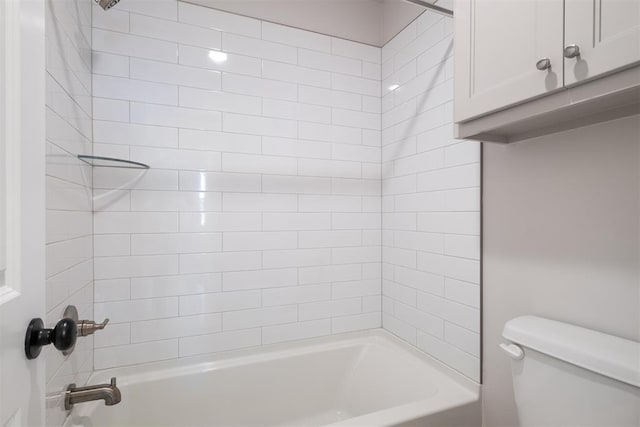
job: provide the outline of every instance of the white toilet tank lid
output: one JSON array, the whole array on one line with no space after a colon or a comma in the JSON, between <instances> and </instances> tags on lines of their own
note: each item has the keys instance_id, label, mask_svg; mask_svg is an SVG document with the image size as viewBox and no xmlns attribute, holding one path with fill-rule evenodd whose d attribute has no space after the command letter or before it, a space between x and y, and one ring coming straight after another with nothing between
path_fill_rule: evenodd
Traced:
<instances>
[{"instance_id":1,"label":"white toilet tank lid","mask_svg":"<svg viewBox=\"0 0 640 427\"><path fill-rule=\"evenodd\" d=\"M512 342L586 369L640 388L640 343L615 336L561 322L534 316L522 316L508 321L504 326L503 337Z\"/></svg>"}]
</instances>

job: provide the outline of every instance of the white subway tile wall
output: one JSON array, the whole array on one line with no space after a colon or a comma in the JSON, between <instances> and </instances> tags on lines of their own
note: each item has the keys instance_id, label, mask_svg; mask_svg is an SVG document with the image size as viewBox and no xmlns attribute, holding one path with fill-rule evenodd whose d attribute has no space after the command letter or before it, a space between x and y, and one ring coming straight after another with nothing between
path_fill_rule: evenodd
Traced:
<instances>
[{"instance_id":1,"label":"white subway tile wall","mask_svg":"<svg viewBox=\"0 0 640 427\"><path fill-rule=\"evenodd\" d=\"M89 166L76 158L77 154L92 154L92 111L91 24L92 0L46 0L46 48L46 287L46 326L51 327L62 317L66 306L72 304L77 306L81 318L93 319L93 271L92 174ZM61 394L69 383L84 385L93 369L93 337L79 339L74 352L66 357L49 345L42 350L46 361L46 408L47 426L61 426L66 416ZM109 106L101 105L103 112Z\"/></svg>"},{"instance_id":2,"label":"white subway tile wall","mask_svg":"<svg viewBox=\"0 0 640 427\"><path fill-rule=\"evenodd\" d=\"M479 380L480 145L452 139L452 20L426 12L381 49L171 0L155 2L128 0L107 13L93 7L93 120L94 154L127 158L151 164L150 171L95 169L93 176L94 196L95 318L111 317L111 329L95 339L95 369L101 369L384 326L394 333L475 380ZM64 223L71 214L76 224L91 227L91 219L75 213L51 211L50 223ZM51 230L52 239L70 239L63 228Z\"/></svg>"},{"instance_id":3,"label":"white subway tile wall","mask_svg":"<svg viewBox=\"0 0 640 427\"><path fill-rule=\"evenodd\" d=\"M382 118L383 294L383 327L478 382L480 374L480 144L475 142L452 139L453 55L452 19L426 12L382 48Z\"/></svg>"},{"instance_id":4,"label":"white subway tile wall","mask_svg":"<svg viewBox=\"0 0 640 427\"><path fill-rule=\"evenodd\" d=\"M94 341L96 370L370 328L381 327L381 134L380 49L172 0L126 0L107 13L93 7L94 154L121 157L150 164L150 171L96 168L94 172L95 219L95 318L111 317L111 325ZM450 241L451 250L464 250L464 241ZM450 294L465 296L465 288L453 285ZM459 341L466 337L454 329L449 333Z\"/></svg>"}]
</instances>

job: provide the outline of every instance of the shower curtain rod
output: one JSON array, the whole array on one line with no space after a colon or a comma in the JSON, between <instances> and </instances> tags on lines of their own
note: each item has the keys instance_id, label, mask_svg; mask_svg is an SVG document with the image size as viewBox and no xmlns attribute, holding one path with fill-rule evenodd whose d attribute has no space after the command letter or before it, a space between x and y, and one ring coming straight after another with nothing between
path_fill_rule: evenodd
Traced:
<instances>
[{"instance_id":1,"label":"shower curtain rod","mask_svg":"<svg viewBox=\"0 0 640 427\"><path fill-rule=\"evenodd\" d=\"M405 0L405 1L419 5L436 12L439 13L443 14L447 16L453 16L453 11L439 6L434 3L431 3L425 0Z\"/></svg>"}]
</instances>

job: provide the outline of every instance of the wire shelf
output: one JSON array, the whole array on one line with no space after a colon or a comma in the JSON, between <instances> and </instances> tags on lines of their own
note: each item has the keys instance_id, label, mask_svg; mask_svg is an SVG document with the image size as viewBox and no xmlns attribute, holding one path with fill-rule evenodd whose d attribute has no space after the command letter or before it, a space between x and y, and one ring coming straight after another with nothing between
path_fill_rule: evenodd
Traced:
<instances>
[{"instance_id":1,"label":"wire shelf","mask_svg":"<svg viewBox=\"0 0 640 427\"><path fill-rule=\"evenodd\" d=\"M139 169L150 169L150 166L146 164L129 160L108 157L85 155L78 155L77 158L90 165L94 167L112 167L116 168Z\"/></svg>"}]
</instances>

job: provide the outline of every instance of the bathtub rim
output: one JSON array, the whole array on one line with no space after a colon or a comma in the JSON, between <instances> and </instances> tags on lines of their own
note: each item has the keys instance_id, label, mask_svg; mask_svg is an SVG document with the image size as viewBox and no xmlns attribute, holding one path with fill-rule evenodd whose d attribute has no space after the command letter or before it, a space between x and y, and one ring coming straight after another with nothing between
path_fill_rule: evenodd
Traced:
<instances>
[{"instance_id":1,"label":"bathtub rim","mask_svg":"<svg viewBox=\"0 0 640 427\"><path fill-rule=\"evenodd\" d=\"M140 380L157 372L165 373L162 378L199 372L208 372L213 370L243 365L249 363L266 361L286 356L302 355L316 352L349 347L358 344L374 343L383 344L387 342L399 347L427 363L435 369L472 393L480 394L480 384L427 353L381 328L351 332L263 345L186 357L137 364L94 371L88 379L88 384L108 382L111 377L117 374L124 378ZM135 381L121 382L124 385Z\"/></svg>"}]
</instances>

